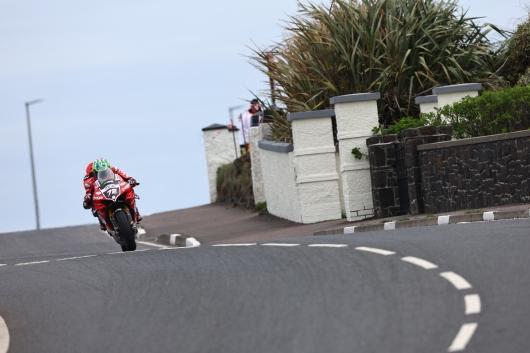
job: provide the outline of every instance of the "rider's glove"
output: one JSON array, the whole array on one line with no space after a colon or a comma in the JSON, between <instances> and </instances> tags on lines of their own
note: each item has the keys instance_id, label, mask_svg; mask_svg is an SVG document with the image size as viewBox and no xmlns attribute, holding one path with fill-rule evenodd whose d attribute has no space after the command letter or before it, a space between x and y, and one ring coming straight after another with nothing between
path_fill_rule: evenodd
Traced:
<instances>
[{"instance_id":1,"label":"rider's glove","mask_svg":"<svg viewBox=\"0 0 530 353\"><path fill-rule=\"evenodd\" d=\"M92 195L90 194L86 194L83 201L83 207L84 209L88 209L91 208L92 204Z\"/></svg>"},{"instance_id":2,"label":"rider's glove","mask_svg":"<svg viewBox=\"0 0 530 353\"><path fill-rule=\"evenodd\" d=\"M130 185L131 186L133 187L139 185L139 183L133 178L131 177L127 180Z\"/></svg>"}]
</instances>

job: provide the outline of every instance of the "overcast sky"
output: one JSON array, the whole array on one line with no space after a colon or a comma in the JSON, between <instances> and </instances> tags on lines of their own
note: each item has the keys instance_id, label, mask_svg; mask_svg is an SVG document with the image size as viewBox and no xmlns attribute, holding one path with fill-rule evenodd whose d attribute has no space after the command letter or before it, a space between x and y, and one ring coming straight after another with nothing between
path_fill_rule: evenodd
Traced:
<instances>
[{"instance_id":1,"label":"overcast sky","mask_svg":"<svg viewBox=\"0 0 530 353\"><path fill-rule=\"evenodd\" d=\"M110 1L34 0L0 0L0 232L29 229L35 226L27 131L23 102L42 97L44 102L32 107L32 125L41 220L43 228L94 222L94 217L80 207L83 195L82 182L85 165L95 158L104 157L143 183L137 190L142 198L138 204L144 214L199 205L208 202L208 186L201 128L214 122L227 123L228 107L243 104L252 94L266 88L265 78L248 63L249 45L266 46L282 38L282 21L296 12L296 0L187 1L153 0L149 1L119 0ZM485 16L487 20L511 30L525 15L529 2L524 0L486 1L482 0L461 0L461 4L474 16Z\"/></svg>"}]
</instances>

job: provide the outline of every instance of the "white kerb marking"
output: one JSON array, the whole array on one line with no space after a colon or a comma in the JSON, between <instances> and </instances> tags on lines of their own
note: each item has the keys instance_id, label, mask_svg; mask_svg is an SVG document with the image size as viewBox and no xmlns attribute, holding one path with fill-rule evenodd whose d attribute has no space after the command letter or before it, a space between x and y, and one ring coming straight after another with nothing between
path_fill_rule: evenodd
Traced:
<instances>
[{"instance_id":1,"label":"white kerb marking","mask_svg":"<svg viewBox=\"0 0 530 353\"><path fill-rule=\"evenodd\" d=\"M169 241L170 245L174 245L176 244L176 240L177 238L181 238L181 234L170 234L170 236Z\"/></svg>"},{"instance_id":2,"label":"white kerb marking","mask_svg":"<svg viewBox=\"0 0 530 353\"><path fill-rule=\"evenodd\" d=\"M287 243L265 243L260 245L264 246L279 247L291 247L298 246L301 244Z\"/></svg>"},{"instance_id":3,"label":"white kerb marking","mask_svg":"<svg viewBox=\"0 0 530 353\"><path fill-rule=\"evenodd\" d=\"M444 272L439 274L441 276L450 282L455 288L459 290L463 290L472 288L471 284L468 282L461 276L453 272Z\"/></svg>"},{"instance_id":4,"label":"white kerb marking","mask_svg":"<svg viewBox=\"0 0 530 353\"><path fill-rule=\"evenodd\" d=\"M15 266L23 266L39 264L49 263L49 260L44 260L46 261L38 261L22 263L15 264Z\"/></svg>"},{"instance_id":5,"label":"white kerb marking","mask_svg":"<svg viewBox=\"0 0 530 353\"><path fill-rule=\"evenodd\" d=\"M201 245L201 244L198 240L193 237L188 237L187 239L186 237L185 245L187 248L194 247L200 247Z\"/></svg>"},{"instance_id":6,"label":"white kerb marking","mask_svg":"<svg viewBox=\"0 0 530 353\"><path fill-rule=\"evenodd\" d=\"M367 247L356 247L355 249L359 251L369 252L377 254L386 256L395 254L395 252L383 249Z\"/></svg>"},{"instance_id":7,"label":"white kerb marking","mask_svg":"<svg viewBox=\"0 0 530 353\"><path fill-rule=\"evenodd\" d=\"M165 245L158 244L150 242L142 241L136 241L137 244L141 244L143 245L155 247L160 248L167 248L167 246Z\"/></svg>"},{"instance_id":8,"label":"white kerb marking","mask_svg":"<svg viewBox=\"0 0 530 353\"><path fill-rule=\"evenodd\" d=\"M481 311L481 303L480 296L477 294L469 294L471 295L467 295L464 297L465 301L465 313L466 315L479 314Z\"/></svg>"},{"instance_id":9,"label":"white kerb marking","mask_svg":"<svg viewBox=\"0 0 530 353\"><path fill-rule=\"evenodd\" d=\"M75 260L80 259L94 257L98 255L86 255L84 256L71 257L58 259L55 261L62 261Z\"/></svg>"},{"instance_id":10,"label":"white kerb marking","mask_svg":"<svg viewBox=\"0 0 530 353\"><path fill-rule=\"evenodd\" d=\"M10 337L8 329L6 324L3 318L1 316L0 318L0 353L6 353L8 350L10 342Z\"/></svg>"},{"instance_id":11,"label":"white kerb marking","mask_svg":"<svg viewBox=\"0 0 530 353\"><path fill-rule=\"evenodd\" d=\"M347 247L347 244L309 244L308 247L328 248L340 248Z\"/></svg>"},{"instance_id":12,"label":"white kerb marking","mask_svg":"<svg viewBox=\"0 0 530 353\"><path fill-rule=\"evenodd\" d=\"M234 244L216 244L211 246L218 247L239 247L254 246L257 244L255 243L238 243Z\"/></svg>"},{"instance_id":13,"label":"white kerb marking","mask_svg":"<svg viewBox=\"0 0 530 353\"><path fill-rule=\"evenodd\" d=\"M396 222L394 221L390 222L385 222L384 225L384 230L395 230L396 228Z\"/></svg>"},{"instance_id":14,"label":"white kerb marking","mask_svg":"<svg viewBox=\"0 0 530 353\"><path fill-rule=\"evenodd\" d=\"M423 268L427 270L434 269L438 267L437 265L423 259L415 257L407 256L409 257L403 257L401 260L415 265Z\"/></svg>"},{"instance_id":15,"label":"white kerb marking","mask_svg":"<svg viewBox=\"0 0 530 353\"><path fill-rule=\"evenodd\" d=\"M344 227L343 235L344 234L351 234L355 233L355 228L357 227L353 226L349 226L351 227Z\"/></svg>"},{"instance_id":16,"label":"white kerb marking","mask_svg":"<svg viewBox=\"0 0 530 353\"><path fill-rule=\"evenodd\" d=\"M493 221L495 217L494 216L494 211L488 211L483 213L483 220L486 221Z\"/></svg>"},{"instance_id":17,"label":"white kerb marking","mask_svg":"<svg viewBox=\"0 0 530 353\"><path fill-rule=\"evenodd\" d=\"M463 351L466 347L473 335L478 326L478 323L465 323L460 329L458 333L448 350L448 352L452 352Z\"/></svg>"},{"instance_id":18,"label":"white kerb marking","mask_svg":"<svg viewBox=\"0 0 530 353\"><path fill-rule=\"evenodd\" d=\"M438 216L438 220L437 224L440 225L445 225L449 224L450 219L450 215L441 215L443 216Z\"/></svg>"}]
</instances>

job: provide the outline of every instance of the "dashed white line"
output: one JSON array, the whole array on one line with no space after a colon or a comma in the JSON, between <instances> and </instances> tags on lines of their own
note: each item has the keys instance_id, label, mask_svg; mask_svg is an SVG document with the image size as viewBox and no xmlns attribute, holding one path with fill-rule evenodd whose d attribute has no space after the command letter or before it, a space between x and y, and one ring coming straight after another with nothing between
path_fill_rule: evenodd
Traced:
<instances>
[{"instance_id":1,"label":"dashed white line","mask_svg":"<svg viewBox=\"0 0 530 353\"><path fill-rule=\"evenodd\" d=\"M0 353L6 353L8 350L10 342L10 337L8 329L6 324L3 318L0 315Z\"/></svg>"},{"instance_id":2,"label":"dashed white line","mask_svg":"<svg viewBox=\"0 0 530 353\"><path fill-rule=\"evenodd\" d=\"M465 303L465 313L466 315L479 314L481 311L481 303L480 296L477 294L469 294L471 295L467 295L464 297Z\"/></svg>"},{"instance_id":3,"label":"dashed white line","mask_svg":"<svg viewBox=\"0 0 530 353\"><path fill-rule=\"evenodd\" d=\"M289 243L264 243L259 245L263 246L278 247L293 247L298 246L301 244Z\"/></svg>"},{"instance_id":4,"label":"dashed white line","mask_svg":"<svg viewBox=\"0 0 530 353\"><path fill-rule=\"evenodd\" d=\"M329 248L340 248L347 247L347 244L309 244L308 247L312 247Z\"/></svg>"},{"instance_id":5,"label":"dashed white line","mask_svg":"<svg viewBox=\"0 0 530 353\"><path fill-rule=\"evenodd\" d=\"M452 352L463 351L466 347L473 335L478 326L478 323L465 323L460 329L458 333L448 350L448 352Z\"/></svg>"},{"instance_id":6,"label":"dashed white line","mask_svg":"<svg viewBox=\"0 0 530 353\"><path fill-rule=\"evenodd\" d=\"M8 264L0 264L0 267L6 266Z\"/></svg>"},{"instance_id":7,"label":"dashed white line","mask_svg":"<svg viewBox=\"0 0 530 353\"><path fill-rule=\"evenodd\" d=\"M58 259L55 261L63 261L74 260L88 258L98 256L96 255L84 255L86 256L81 256L71 257Z\"/></svg>"},{"instance_id":8,"label":"dashed white line","mask_svg":"<svg viewBox=\"0 0 530 353\"><path fill-rule=\"evenodd\" d=\"M18 263L14 265L16 266L23 266L39 264L47 263L51 262L48 260L44 260L46 261L37 261L22 263Z\"/></svg>"},{"instance_id":9,"label":"dashed white line","mask_svg":"<svg viewBox=\"0 0 530 353\"><path fill-rule=\"evenodd\" d=\"M423 268L427 270L434 269L438 267L437 265L423 259L415 257L409 256L407 257L403 257L401 260L415 265Z\"/></svg>"},{"instance_id":10,"label":"dashed white line","mask_svg":"<svg viewBox=\"0 0 530 353\"><path fill-rule=\"evenodd\" d=\"M463 290L472 288L471 284L461 276L453 272L444 272L439 274L441 276L450 282L455 288L459 290Z\"/></svg>"},{"instance_id":11,"label":"dashed white line","mask_svg":"<svg viewBox=\"0 0 530 353\"><path fill-rule=\"evenodd\" d=\"M383 249L367 247L356 247L355 249L359 251L362 251L369 252L386 256L395 254L395 252Z\"/></svg>"},{"instance_id":12,"label":"dashed white line","mask_svg":"<svg viewBox=\"0 0 530 353\"><path fill-rule=\"evenodd\" d=\"M233 244L216 244L211 246L218 247L240 247L253 246L258 245L255 243L237 243Z\"/></svg>"}]
</instances>

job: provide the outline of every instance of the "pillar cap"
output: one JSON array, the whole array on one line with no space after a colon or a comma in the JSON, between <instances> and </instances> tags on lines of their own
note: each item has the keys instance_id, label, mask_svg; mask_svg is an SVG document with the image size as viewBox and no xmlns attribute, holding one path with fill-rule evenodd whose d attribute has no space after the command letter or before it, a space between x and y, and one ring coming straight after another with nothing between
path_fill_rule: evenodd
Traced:
<instances>
[{"instance_id":1,"label":"pillar cap","mask_svg":"<svg viewBox=\"0 0 530 353\"><path fill-rule=\"evenodd\" d=\"M419 96L415 98L415 102L416 104L431 103L437 103L438 101L438 99L436 95L428 95L424 96Z\"/></svg>"},{"instance_id":2,"label":"pillar cap","mask_svg":"<svg viewBox=\"0 0 530 353\"><path fill-rule=\"evenodd\" d=\"M287 117L289 121L300 120L309 119L322 118L331 117L335 115L335 113L333 109L326 109L324 110L307 111L303 112L288 113Z\"/></svg>"},{"instance_id":3,"label":"pillar cap","mask_svg":"<svg viewBox=\"0 0 530 353\"><path fill-rule=\"evenodd\" d=\"M432 91L434 95L453 93L465 92L474 91L478 91L483 90L483 88L482 84L478 83L468 83L464 84L460 84L443 86L433 88Z\"/></svg>"},{"instance_id":4,"label":"pillar cap","mask_svg":"<svg viewBox=\"0 0 530 353\"><path fill-rule=\"evenodd\" d=\"M293 151L293 144L282 142L278 142L266 140L259 140L258 143L259 148L265 150L282 153L288 153Z\"/></svg>"},{"instance_id":5,"label":"pillar cap","mask_svg":"<svg viewBox=\"0 0 530 353\"><path fill-rule=\"evenodd\" d=\"M330 101L331 104L344 103L358 102L367 101L377 100L380 99L380 93L378 92L374 92L370 93L366 93L352 94L337 96L331 98Z\"/></svg>"},{"instance_id":6,"label":"pillar cap","mask_svg":"<svg viewBox=\"0 0 530 353\"><path fill-rule=\"evenodd\" d=\"M238 131L240 130L236 127L235 126L231 127L224 125L215 123L203 128L202 131L209 131L216 130L227 129L230 131Z\"/></svg>"}]
</instances>

